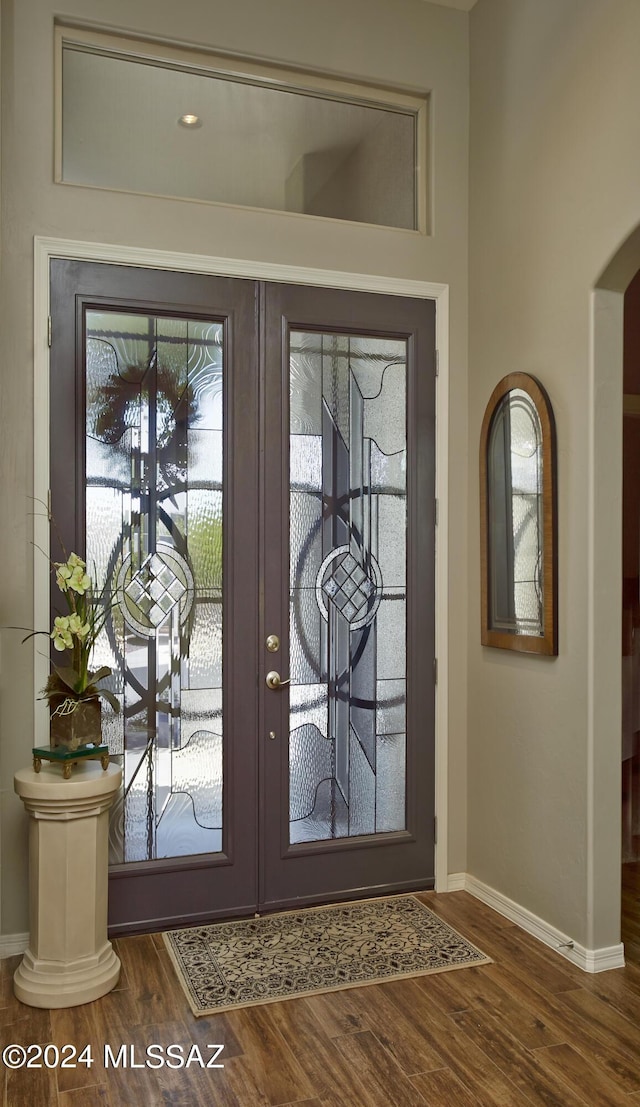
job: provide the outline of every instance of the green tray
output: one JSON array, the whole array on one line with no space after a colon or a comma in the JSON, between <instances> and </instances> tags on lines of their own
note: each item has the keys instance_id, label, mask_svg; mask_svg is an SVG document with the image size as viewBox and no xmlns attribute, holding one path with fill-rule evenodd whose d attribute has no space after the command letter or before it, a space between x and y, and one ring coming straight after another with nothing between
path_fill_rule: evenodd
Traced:
<instances>
[{"instance_id":1,"label":"green tray","mask_svg":"<svg viewBox=\"0 0 640 1107\"><path fill-rule=\"evenodd\" d=\"M109 762L109 749L107 745L84 745L72 751L63 746L45 746L32 748L33 762L33 770L39 774L43 760L61 763L63 768L63 778L70 779L72 768L81 760L100 760L103 770L107 769Z\"/></svg>"}]
</instances>

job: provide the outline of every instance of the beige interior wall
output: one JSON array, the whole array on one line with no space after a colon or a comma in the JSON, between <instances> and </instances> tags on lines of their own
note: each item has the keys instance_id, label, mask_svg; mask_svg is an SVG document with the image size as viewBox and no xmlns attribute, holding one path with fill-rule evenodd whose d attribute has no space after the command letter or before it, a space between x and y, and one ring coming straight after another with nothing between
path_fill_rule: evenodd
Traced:
<instances>
[{"instance_id":1,"label":"beige interior wall","mask_svg":"<svg viewBox=\"0 0 640 1107\"><path fill-rule=\"evenodd\" d=\"M305 209L314 214L327 214L340 213L347 218L359 218L370 223L394 225L408 228L414 226L415 208L413 190L399 179L399 167L410 163L413 155L412 144L406 130L397 126L395 117L389 112L336 167L334 171L317 191L313 190ZM380 147L385 149L385 158L378 161L376 155Z\"/></svg>"},{"instance_id":2,"label":"beige interior wall","mask_svg":"<svg viewBox=\"0 0 640 1107\"><path fill-rule=\"evenodd\" d=\"M0 624L32 625L32 501L33 235L43 235L447 283L451 289L451 388L450 461L452 578L450 604L451 631L450 775L450 865L453 870L465 869L466 731L465 642L467 610L465 578L466 522L467 185L468 129L468 15L417 0L329 0L313 5L294 0L234 0L185 0L180 4L143 0L67 0L63 6L67 18L140 34L324 70L359 80L434 92L432 135L434 236L287 215L85 189L53 184L53 15L60 7L52 0L5 0L3 7L3 237L5 262L2 295L2 427L0 461L2 505L1 562L7 568L0 583ZM1 786L3 865L3 933L17 933L27 928L26 817L13 791L13 774L30 760L34 690L29 651L4 631L0 693Z\"/></svg>"},{"instance_id":3,"label":"beige interior wall","mask_svg":"<svg viewBox=\"0 0 640 1107\"><path fill-rule=\"evenodd\" d=\"M2 11L0 5L0 211L1 213L3 196L2 185L2 19L3 21ZM2 882L1 823L0 824L0 921L2 916ZM1 280L3 266L2 243L2 221L0 217L0 282ZM2 787L2 757L1 740L0 743L0 790ZM0 675L2 670L2 643L0 638Z\"/></svg>"},{"instance_id":4,"label":"beige interior wall","mask_svg":"<svg viewBox=\"0 0 640 1107\"><path fill-rule=\"evenodd\" d=\"M640 219L640 69L636 47L640 39L640 7L635 0L479 0L471 14L469 497L469 872L592 949L619 942L620 776L621 342L619 305L604 294L591 297L601 272ZM559 505L559 658L531 658L480 646L478 483L477 449L483 412L492 389L502 376L517 369L537 375L549 393L557 422Z\"/></svg>"}]
</instances>

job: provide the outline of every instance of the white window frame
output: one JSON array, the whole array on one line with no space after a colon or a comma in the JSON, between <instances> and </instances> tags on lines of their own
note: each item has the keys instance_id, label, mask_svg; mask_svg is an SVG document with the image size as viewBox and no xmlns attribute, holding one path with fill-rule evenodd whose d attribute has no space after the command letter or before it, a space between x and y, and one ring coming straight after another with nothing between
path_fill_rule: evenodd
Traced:
<instances>
[{"instance_id":1,"label":"white window frame","mask_svg":"<svg viewBox=\"0 0 640 1107\"><path fill-rule=\"evenodd\" d=\"M62 71L64 46L71 46L93 53L167 67L205 76L233 79L294 92L309 93L362 106L407 112L416 116L416 153L415 178L416 228L383 227L402 234L429 234L431 221L429 154L429 93L359 83L315 72L283 68L267 62L227 55L210 53L184 47L102 33L59 23L55 28L55 84L54 89L55 137L54 178L57 184L130 193L134 190L66 181L63 176L62 139ZM230 206L219 201L135 191L137 195L152 195L189 202ZM295 212L278 211L291 218L324 219L328 217ZM330 222L351 223L360 226L379 226L358 221L334 219ZM245 210L269 211L277 209L249 208Z\"/></svg>"}]
</instances>

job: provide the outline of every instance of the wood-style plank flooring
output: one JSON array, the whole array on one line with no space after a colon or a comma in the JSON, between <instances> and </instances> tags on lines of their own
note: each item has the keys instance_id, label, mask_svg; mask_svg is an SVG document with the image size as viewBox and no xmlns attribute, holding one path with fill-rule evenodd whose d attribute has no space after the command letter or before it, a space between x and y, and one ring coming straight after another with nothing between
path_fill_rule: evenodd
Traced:
<instances>
[{"instance_id":1,"label":"wood-style plank flooring","mask_svg":"<svg viewBox=\"0 0 640 1107\"><path fill-rule=\"evenodd\" d=\"M2 961L0 1017L1 1043L91 1045L96 1060L91 1068L8 1071L2 1067L2 1107L184 1107L436 1107L550 1107L611 1107L640 1104L640 863L624 867L624 929L628 961L625 969L588 975L464 892L422 895L425 903L494 958L490 965L244 1009L205 1019L193 1018L159 936L138 936L116 941L124 970L117 990L95 1003L60 1011L41 1011L21 1005L12 995L12 974L20 958ZM135 1046L134 1061L141 1063L148 1045L198 1045L206 1058L208 1043L224 1043L223 1069L104 1068L104 1043L117 1054L120 1043Z\"/></svg>"}]
</instances>

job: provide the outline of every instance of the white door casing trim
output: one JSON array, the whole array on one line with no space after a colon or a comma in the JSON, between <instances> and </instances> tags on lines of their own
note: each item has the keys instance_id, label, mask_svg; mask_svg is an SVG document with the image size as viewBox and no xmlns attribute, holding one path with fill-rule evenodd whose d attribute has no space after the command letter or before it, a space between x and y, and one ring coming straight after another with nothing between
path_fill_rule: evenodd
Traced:
<instances>
[{"instance_id":1,"label":"white door casing trim","mask_svg":"<svg viewBox=\"0 0 640 1107\"><path fill-rule=\"evenodd\" d=\"M34 543L48 554L49 546L48 525L45 508L49 487L49 361L48 328L50 293L49 270L51 258L87 261L296 284L311 285L436 300L436 344L438 352L438 375L436 383L436 495L438 502L435 569L435 637L438 666L435 712L435 805L438 827L435 855L435 891L447 890L448 850L448 440L449 414L449 285L381 276L193 254L185 254L137 247L34 236L34 493ZM39 573L37 559L34 566L34 626L49 626L49 578L45 559ZM34 729L37 744L46 740L48 721L45 703L35 700ZM44 686L48 673L47 660L34 644L34 673L36 689Z\"/></svg>"},{"instance_id":2,"label":"white door casing trim","mask_svg":"<svg viewBox=\"0 0 640 1107\"><path fill-rule=\"evenodd\" d=\"M586 943L594 948L621 931L622 801L621 775L622 747L621 603L612 603L612 597L622 597L623 446L622 440L624 327L624 293L597 286L590 295L588 489L588 581L587 604L588 625L587 724L587 818Z\"/></svg>"}]
</instances>

